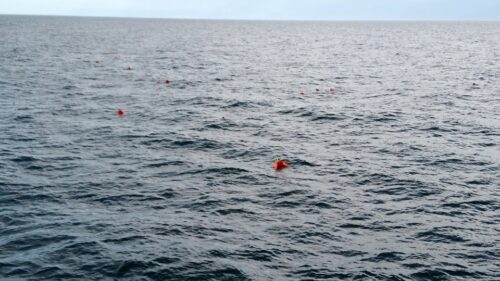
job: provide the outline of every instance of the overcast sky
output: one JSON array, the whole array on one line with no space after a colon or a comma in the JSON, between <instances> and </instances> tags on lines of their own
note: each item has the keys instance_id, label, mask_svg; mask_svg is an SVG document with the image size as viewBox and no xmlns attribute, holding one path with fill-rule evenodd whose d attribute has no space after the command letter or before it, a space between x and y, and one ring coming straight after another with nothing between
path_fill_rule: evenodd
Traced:
<instances>
[{"instance_id":1,"label":"overcast sky","mask_svg":"<svg viewBox=\"0 0 500 281\"><path fill-rule=\"evenodd\" d=\"M309 20L500 20L500 0L0 0L0 14L74 15L95 16L182 18L239 19L286 19Z\"/></svg>"}]
</instances>

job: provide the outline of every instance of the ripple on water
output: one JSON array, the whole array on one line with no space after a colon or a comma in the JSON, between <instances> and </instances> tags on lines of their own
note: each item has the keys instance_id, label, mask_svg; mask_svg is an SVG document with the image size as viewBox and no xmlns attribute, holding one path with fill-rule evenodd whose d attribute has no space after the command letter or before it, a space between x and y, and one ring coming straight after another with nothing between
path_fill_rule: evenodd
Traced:
<instances>
[{"instance_id":1,"label":"ripple on water","mask_svg":"<svg viewBox=\"0 0 500 281\"><path fill-rule=\"evenodd\" d=\"M491 47L499 42L499 23L265 22L237 21L210 21L0 16L0 31L3 50L0 59L0 280L453 280L498 280L499 153L498 148L498 54ZM273 159L280 156L291 165L283 171L273 171ZM117 117L118 107L127 113Z\"/></svg>"}]
</instances>

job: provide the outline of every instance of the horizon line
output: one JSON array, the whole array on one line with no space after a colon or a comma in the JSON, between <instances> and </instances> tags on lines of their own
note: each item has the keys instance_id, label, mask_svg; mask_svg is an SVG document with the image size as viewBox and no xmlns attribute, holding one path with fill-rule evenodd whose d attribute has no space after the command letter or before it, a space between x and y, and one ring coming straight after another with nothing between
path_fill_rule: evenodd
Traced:
<instances>
[{"instance_id":1,"label":"horizon line","mask_svg":"<svg viewBox=\"0 0 500 281\"><path fill-rule=\"evenodd\" d=\"M500 22L500 19L368 19L370 18L364 19L271 19L249 18L211 18L167 17L155 17L133 16L114 16L108 15L104 16L94 15L78 15L56 14L8 14L0 13L0 16L22 16L45 17L70 17L93 18L127 19L152 19L175 20L202 20L211 21L209 20L218 21L274 21L283 22L287 21L306 22Z\"/></svg>"}]
</instances>

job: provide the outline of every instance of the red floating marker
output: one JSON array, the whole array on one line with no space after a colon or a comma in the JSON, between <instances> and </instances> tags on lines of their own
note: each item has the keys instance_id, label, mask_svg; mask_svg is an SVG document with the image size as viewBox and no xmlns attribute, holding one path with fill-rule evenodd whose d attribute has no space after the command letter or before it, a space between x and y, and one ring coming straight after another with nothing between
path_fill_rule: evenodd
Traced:
<instances>
[{"instance_id":1,"label":"red floating marker","mask_svg":"<svg viewBox=\"0 0 500 281\"><path fill-rule=\"evenodd\" d=\"M165 84L170 84L172 82L169 80L165 80Z\"/></svg>"},{"instance_id":2,"label":"red floating marker","mask_svg":"<svg viewBox=\"0 0 500 281\"><path fill-rule=\"evenodd\" d=\"M118 116L124 116L125 113L124 112L122 109L118 109L116 112Z\"/></svg>"},{"instance_id":3,"label":"red floating marker","mask_svg":"<svg viewBox=\"0 0 500 281\"><path fill-rule=\"evenodd\" d=\"M97 64L101 62L98 60L94 62Z\"/></svg>"},{"instance_id":4,"label":"red floating marker","mask_svg":"<svg viewBox=\"0 0 500 281\"><path fill-rule=\"evenodd\" d=\"M283 160L279 159L275 161L274 165L274 169L278 171L279 170L281 170L288 167L288 164Z\"/></svg>"},{"instance_id":5,"label":"red floating marker","mask_svg":"<svg viewBox=\"0 0 500 281\"><path fill-rule=\"evenodd\" d=\"M330 92L335 92L336 91L335 88L330 88Z\"/></svg>"},{"instance_id":6,"label":"red floating marker","mask_svg":"<svg viewBox=\"0 0 500 281\"><path fill-rule=\"evenodd\" d=\"M304 95L304 92L301 92L300 95Z\"/></svg>"},{"instance_id":7,"label":"red floating marker","mask_svg":"<svg viewBox=\"0 0 500 281\"><path fill-rule=\"evenodd\" d=\"M317 88L316 91L317 92L319 92L321 90Z\"/></svg>"}]
</instances>

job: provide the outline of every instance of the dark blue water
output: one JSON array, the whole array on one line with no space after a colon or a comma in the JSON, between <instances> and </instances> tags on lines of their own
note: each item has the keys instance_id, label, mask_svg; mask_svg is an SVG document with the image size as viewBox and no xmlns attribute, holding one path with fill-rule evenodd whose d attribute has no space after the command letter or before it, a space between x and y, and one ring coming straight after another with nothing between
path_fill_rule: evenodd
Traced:
<instances>
[{"instance_id":1,"label":"dark blue water","mask_svg":"<svg viewBox=\"0 0 500 281\"><path fill-rule=\"evenodd\" d=\"M0 280L461 280L500 280L500 148L500 23L324 22L245 22L0 16ZM280 172L272 170L275 157L285 157L291 166ZM116 116L117 108L125 110L125 117ZM173 83L156 83L168 79Z\"/></svg>"}]
</instances>

